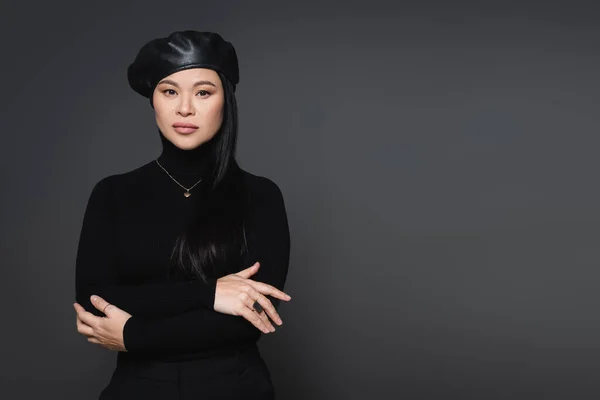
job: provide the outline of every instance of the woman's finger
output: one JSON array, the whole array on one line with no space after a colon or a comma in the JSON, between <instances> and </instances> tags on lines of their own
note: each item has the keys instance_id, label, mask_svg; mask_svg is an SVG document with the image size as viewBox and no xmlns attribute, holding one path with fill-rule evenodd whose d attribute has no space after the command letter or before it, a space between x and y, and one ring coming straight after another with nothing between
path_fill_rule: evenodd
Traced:
<instances>
[{"instance_id":1,"label":"woman's finger","mask_svg":"<svg viewBox=\"0 0 600 400\"><path fill-rule=\"evenodd\" d=\"M255 312L271 332L275 330L273 326L265 313L261 310L260 312L254 308L254 303L257 302L265 309L270 306L272 309L273 307L269 300L256 291L251 291L248 295L244 297L244 303L251 311Z\"/></svg>"},{"instance_id":2,"label":"woman's finger","mask_svg":"<svg viewBox=\"0 0 600 400\"><path fill-rule=\"evenodd\" d=\"M88 341L89 342L97 344L101 344L101 342L94 337L90 337L87 339Z\"/></svg>"},{"instance_id":3,"label":"woman's finger","mask_svg":"<svg viewBox=\"0 0 600 400\"><path fill-rule=\"evenodd\" d=\"M263 294L275 297L281 300L288 301L291 299L291 296L280 290L271 285L258 281L254 281L249 279L248 282L251 285L257 290Z\"/></svg>"},{"instance_id":4,"label":"woman's finger","mask_svg":"<svg viewBox=\"0 0 600 400\"><path fill-rule=\"evenodd\" d=\"M111 305L111 304L99 296L93 294L90 298L91 302L96 309L103 312L106 316L107 315L106 310L107 307Z\"/></svg>"},{"instance_id":5,"label":"woman's finger","mask_svg":"<svg viewBox=\"0 0 600 400\"><path fill-rule=\"evenodd\" d=\"M260 266L260 262L256 262L250 267L234 274L243 278L247 279L249 278L257 272Z\"/></svg>"},{"instance_id":6,"label":"woman's finger","mask_svg":"<svg viewBox=\"0 0 600 400\"><path fill-rule=\"evenodd\" d=\"M254 310L255 313L258 314L259 318L263 321L263 323L269 327L270 331L271 332L275 332L275 329L264 310L262 310L259 312L258 310Z\"/></svg>"},{"instance_id":7,"label":"woman's finger","mask_svg":"<svg viewBox=\"0 0 600 400\"><path fill-rule=\"evenodd\" d=\"M74 307L75 309L78 317L82 322L91 327L94 328L96 327L101 319L101 318L94 315L89 312L86 311L82 306L75 302Z\"/></svg>"},{"instance_id":8,"label":"woman's finger","mask_svg":"<svg viewBox=\"0 0 600 400\"><path fill-rule=\"evenodd\" d=\"M257 313L253 311L249 308L244 306L240 311L240 315L247 320L264 333L266 334L270 333L270 331L264 323L257 314Z\"/></svg>"},{"instance_id":9,"label":"woman's finger","mask_svg":"<svg viewBox=\"0 0 600 400\"><path fill-rule=\"evenodd\" d=\"M257 300L262 307L266 314L278 325L282 325L282 321L277 311L271 301L263 295L261 294L258 300Z\"/></svg>"},{"instance_id":10,"label":"woman's finger","mask_svg":"<svg viewBox=\"0 0 600 400\"><path fill-rule=\"evenodd\" d=\"M256 292L249 295L254 298L261 306L266 313L273 321L279 325L282 325L282 321L279 315L271 301L265 296L258 292ZM251 308L253 308L254 302L252 302ZM260 314L264 314L261 311Z\"/></svg>"},{"instance_id":11,"label":"woman's finger","mask_svg":"<svg viewBox=\"0 0 600 400\"><path fill-rule=\"evenodd\" d=\"M78 318L77 327L78 332L84 335L89 337L91 336L95 336L93 328L85 324L79 319Z\"/></svg>"}]
</instances>

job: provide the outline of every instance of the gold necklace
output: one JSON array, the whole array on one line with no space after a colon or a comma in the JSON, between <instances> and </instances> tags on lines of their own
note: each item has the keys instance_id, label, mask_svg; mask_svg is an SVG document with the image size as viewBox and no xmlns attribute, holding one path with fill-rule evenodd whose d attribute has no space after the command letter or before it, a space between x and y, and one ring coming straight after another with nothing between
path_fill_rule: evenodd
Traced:
<instances>
[{"instance_id":1,"label":"gold necklace","mask_svg":"<svg viewBox=\"0 0 600 400\"><path fill-rule=\"evenodd\" d=\"M184 195L186 198L191 196L190 190L196 186L196 185L202 181L202 179L201 179L193 185L191 187L187 188L179 183L176 179L172 177L164 167L159 163L158 159L155 160L155 161L166 174L176 183L181 187L186 190L184 193Z\"/></svg>"}]
</instances>

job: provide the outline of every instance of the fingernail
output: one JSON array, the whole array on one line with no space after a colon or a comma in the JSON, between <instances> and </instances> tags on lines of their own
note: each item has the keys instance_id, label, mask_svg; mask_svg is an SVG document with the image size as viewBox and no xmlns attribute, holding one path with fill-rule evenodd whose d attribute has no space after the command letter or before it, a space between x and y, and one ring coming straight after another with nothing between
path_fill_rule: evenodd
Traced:
<instances>
[{"instance_id":1,"label":"fingernail","mask_svg":"<svg viewBox=\"0 0 600 400\"><path fill-rule=\"evenodd\" d=\"M93 296L92 295L91 300L95 302L98 298L97 296Z\"/></svg>"}]
</instances>

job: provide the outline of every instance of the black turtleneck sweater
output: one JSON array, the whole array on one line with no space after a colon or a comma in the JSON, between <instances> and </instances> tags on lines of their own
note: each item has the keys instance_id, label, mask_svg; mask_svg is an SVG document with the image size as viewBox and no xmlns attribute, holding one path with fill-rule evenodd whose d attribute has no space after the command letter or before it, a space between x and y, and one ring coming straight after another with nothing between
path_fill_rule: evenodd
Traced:
<instances>
[{"instance_id":1,"label":"black turtleneck sweater","mask_svg":"<svg viewBox=\"0 0 600 400\"><path fill-rule=\"evenodd\" d=\"M90 303L90 296L95 294L133 315L124 326L124 342L127 352L120 352L118 357L147 358L172 361L202 357L225 349L255 343L262 332L241 317L214 312L216 282L205 283L196 279L174 280L168 270L173 267L170 257L175 240L202 204L203 199L191 189L191 197L185 197L182 190L154 160L131 171L102 178L92 189L84 215L76 259L76 300L87 310L99 316L104 316ZM256 261L261 262L260 271L251 278L283 289L288 269L290 246L290 237L284 201L279 187L270 179L254 175L242 170L246 189L251 192L252 205L246 226L247 251L243 263L233 269L238 271L249 267ZM183 186L190 187L208 173L208 145L204 144L193 150L182 150L171 143L160 133L163 149L157 161Z\"/></svg>"}]
</instances>

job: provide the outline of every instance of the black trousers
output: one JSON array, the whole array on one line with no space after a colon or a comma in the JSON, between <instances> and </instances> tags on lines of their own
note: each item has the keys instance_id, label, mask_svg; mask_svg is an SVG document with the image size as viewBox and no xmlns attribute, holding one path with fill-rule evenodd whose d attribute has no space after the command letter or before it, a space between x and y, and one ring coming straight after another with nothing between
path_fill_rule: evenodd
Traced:
<instances>
[{"instance_id":1,"label":"black trousers","mask_svg":"<svg viewBox=\"0 0 600 400\"><path fill-rule=\"evenodd\" d=\"M274 400L274 389L269 371L256 346L252 347L233 351L229 354L183 362L127 361L119 360L108 385L103 389L98 400L197 400L237 399L250 400Z\"/></svg>"}]
</instances>

